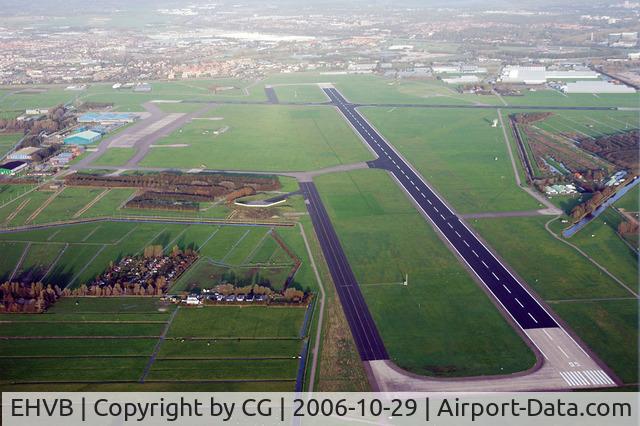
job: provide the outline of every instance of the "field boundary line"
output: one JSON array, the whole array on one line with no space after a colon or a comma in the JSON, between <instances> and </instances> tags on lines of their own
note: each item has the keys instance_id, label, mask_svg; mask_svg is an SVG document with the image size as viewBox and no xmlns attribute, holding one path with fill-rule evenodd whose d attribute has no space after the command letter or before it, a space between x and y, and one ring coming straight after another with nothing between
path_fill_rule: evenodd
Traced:
<instances>
[{"instance_id":1,"label":"field boundary line","mask_svg":"<svg viewBox=\"0 0 640 426\"><path fill-rule=\"evenodd\" d=\"M171 326L174 319L180 309L179 305L172 313L169 319L166 323L162 333L159 338L149 359L147 363L139 380L139 383L144 383L158 355L163 342L165 341L168 331Z\"/></svg>"},{"instance_id":2,"label":"field boundary line","mask_svg":"<svg viewBox=\"0 0 640 426\"><path fill-rule=\"evenodd\" d=\"M64 288L69 288L80 276L99 255L104 251L107 246L108 245L102 245L97 251L94 255L84 266L73 278Z\"/></svg>"},{"instance_id":3,"label":"field boundary line","mask_svg":"<svg viewBox=\"0 0 640 426\"><path fill-rule=\"evenodd\" d=\"M166 231L166 229L161 229L159 232L143 245L140 249L135 252L134 256L138 256L139 255L143 252L145 248L150 246L156 239Z\"/></svg>"},{"instance_id":4,"label":"field boundary line","mask_svg":"<svg viewBox=\"0 0 640 426\"><path fill-rule=\"evenodd\" d=\"M110 192L111 192L112 188L107 188L99 194L92 200L90 201L73 215L72 218L74 219L79 217L91 208L99 201Z\"/></svg>"},{"instance_id":5,"label":"field boundary line","mask_svg":"<svg viewBox=\"0 0 640 426\"><path fill-rule=\"evenodd\" d=\"M57 264L68 248L70 244L65 242L65 246L60 251L55 259L51 264L45 273L40 280L40 281L44 282L45 278L52 272Z\"/></svg>"},{"instance_id":6,"label":"field boundary line","mask_svg":"<svg viewBox=\"0 0 640 426\"><path fill-rule=\"evenodd\" d=\"M166 252L172 245L176 243L181 236L192 226L190 225L188 225L184 227L181 232L178 233L175 238L168 243L166 245L163 249L163 252Z\"/></svg>"},{"instance_id":7,"label":"field boundary line","mask_svg":"<svg viewBox=\"0 0 640 426\"><path fill-rule=\"evenodd\" d=\"M118 245L122 243L122 241L139 228L139 225L136 225L131 229L124 235L113 244L114 245Z\"/></svg>"},{"instance_id":8,"label":"field boundary line","mask_svg":"<svg viewBox=\"0 0 640 426\"><path fill-rule=\"evenodd\" d=\"M85 242L103 225L98 225L98 226L93 228L81 241L81 242Z\"/></svg>"},{"instance_id":9,"label":"field boundary line","mask_svg":"<svg viewBox=\"0 0 640 426\"><path fill-rule=\"evenodd\" d=\"M23 200L17 208L8 216L7 217L4 222L7 224L13 220L26 206L31 200L31 198L26 198L28 199Z\"/></svg>"},{"instance_id":10,"label":"field boundary line","mask_svg":"<svg viewBox=\"0 0 640 426\"><path fill-rule=\"evenodd\" d=\"M199 252L203 251L202 250L208 243L220 230L221 229L219 225L207 238L200 246L197 251Z\"/></svg>"},{"instance_id":11,"label":"field boundary line","mask_svg":"<svg viewBox=\"0 0 640 426\"><path fill-rule=\"evenodd\" d=\"M15 275L24 261L29 251L32 244L30 241L25 247L21 256L18 260L11 275L8 280L10 282L14 279Z\"/></svg>"},{"instance_id":12,"label":"field boundary line","mask_svg":"<svg viewBox=\"0 0 640 426\"><path fill-rule=\"evenodd\" d=\"M224 263L225 261L236 248L246 237L250 232L250 229L249 229L245 231L245 232L235 243L229 250L226 254L220 261L220 262Z\"/></svg>"},{"instance_id":13,"label":"field boundary line","mask_svg":"<svg viewBox=\"0 0 640 426\"><path fill-rule=\"evenodd\" d=\"M65 187L62 187L62 188L53 193L44 203L40 206L26 219L25 224L27 224L33 222L46 207L47 207L64 191Z\"/></svg>"},{"instance_id":14,"label":"field boundary line","mask_svg":"<svg viewBox=\"0 0 640 426\"><path fill-rule=\"evenodd\" d=\"M264 244L264 243L269 235L273 232L273 228L269 228L267 231L261 238L256 245L251 251L243 260L240 264L248 264L255 254Z\"/></svg>"}]
</instances>

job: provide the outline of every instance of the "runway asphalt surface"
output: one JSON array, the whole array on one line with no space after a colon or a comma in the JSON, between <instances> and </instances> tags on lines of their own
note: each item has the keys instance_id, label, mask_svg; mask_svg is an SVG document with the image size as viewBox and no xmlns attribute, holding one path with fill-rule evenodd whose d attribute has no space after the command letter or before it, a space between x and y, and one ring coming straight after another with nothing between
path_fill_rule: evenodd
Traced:
<instances>
[{"instance_id":1,"label":"runway asphalt surface","mask_svg":"<svg viewBox=\"0 0 640 426\"><path fill-rule=\"evenodd\" d=\"M389 170L405 190L429 219L441 232L460 256L518 325L526 330L530 329L558 327L557 323L551 316L529 292L474 234L466 226L382 137L356 110L355 106L347 102L335 88L324 88L325 92L367 144L380 158L374 162L375 167L383 168ZM369 331L373 335L378 335L377 329ZM355 305L347 309L356 309Z\"/></svg>"},{"instance_id":2,"label":"runway asphalt surface","mask_svg":"<svg viewBox=\"0 0 640 426\"><path fill-rule=\"evenodd\" d=\"M362 361L383 360L389 358L384 344L367 306L355 277L326 211L314 183L310 182L301 182L300 186L305 198L308 210L323 253L328 266L349 325Z\"/></svg>"}]
</instances>

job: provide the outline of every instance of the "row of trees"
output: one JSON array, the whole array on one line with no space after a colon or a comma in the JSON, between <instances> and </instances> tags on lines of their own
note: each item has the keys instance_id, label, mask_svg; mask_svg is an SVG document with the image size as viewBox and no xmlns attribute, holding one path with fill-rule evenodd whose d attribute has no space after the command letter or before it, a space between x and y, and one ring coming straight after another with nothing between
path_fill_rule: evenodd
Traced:
<instances>
[{"instance_id":1,"label":"row of trees","mask_svg":"<svg viewBox=\"0 0 640 426\"><path fill-rule=\"evenodd\" d=\"M608 198L615 192L615 187L606 187L600 191L594 192L591 198L582 203L577 205L572 209L571 214L572 219L576 221L580 220L583 217L591 213L598 208L598 206Z\"/></svg>"},{"instance_id":2,"label":"row of trees","mask_svg":"<svg viewBox=\"0 0 640 426\"><path fill-rule=\"evenodd\" d=\"M625 220L621 222L618 226L618 233L624 237L631 236L638 236L639 232L639 226L638 222L633 222Z\"/></svg>"},{"instance_id":3,"label":"row of trees","mask_svg":"<svg viewBox=\"0 0 640 426\"><path fill-rule=\"evenodd\" d=\"M280 293L275 291L269 287L257 285L252 285L237 287L232 284L225 283L217 285L213 290L225 296L230 295L247 295L252 293L256 295L263 295L268 296L270 300L290 302L300 302L305 300L306 293L301 290L292 287L287 289Z\"/></svg>"},{"instance_id":4,"label":"row of trees","mask_svg":"<svg viewBox=\"0 0 640 426\"><path fill-rule=\"evenodd\" d=\"M19 313L39 313L43 312L57 301L57 299L63 295L63 291L57 286L46 285L40 282L30 283L4 282L0 287L0 312Z\"/></svg>"}]
</instances>

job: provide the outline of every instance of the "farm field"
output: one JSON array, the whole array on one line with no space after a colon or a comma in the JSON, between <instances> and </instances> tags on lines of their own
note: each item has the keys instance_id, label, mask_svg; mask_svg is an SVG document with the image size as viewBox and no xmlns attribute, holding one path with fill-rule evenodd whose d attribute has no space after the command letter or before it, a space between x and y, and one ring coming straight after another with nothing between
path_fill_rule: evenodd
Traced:
<instances>
[{"instance_id":1,"label":"farm field","mask_svg":"<svg viewBox=\"0 0 640 426\"><path fill-rule=\"evenodd\" d=\"M633 299L634 295L601 271L594 265L572 248L555 239L544 229L544 224L550 219L545 217L531 217L529 218L507 218L474 220L470 223L479 233L534 290L556 310L561 317L620 375L628 377L627 373L632 366L627 363L637 349L628 344L621 348L611 344L602 333L589 331L590 323L597 321L599 329L614 329L620 321L626 320L637 314L637 304L629 308L627 300L612 300L606 304L608 313L590 308L597 305L588 303L604 299ZM611 272L617 275L622 271L624 277L634 268L631 257L627 254L619 253L623 257L611 264ZM595 259L604 262L617 254L617 250L624 250L621 245L613 245ZM606 243L602 240L593 246L577 244L588 253L594 252ZM633 329L638 333L637 322L625 322L625 327ZM620 316L615 311L616 302L625 313ZM598 230L599 234L604 233L605 228Z\"/></svg>"},{"instance_id":2,"label":"farm field","mask_svg":"<svg viewBox=\"0 0 640 426\"><path fill-rule=\"evenodd\" d=\"M4 158L4 157L23 136L21 133L0 133L0 159Z\"/></svg>"},{"instance_id":3,"label":"farm field","mask_svg":"<svg viewBox=\"0 0 640 426\"><path fill-rule=\"evenodd\" d=\"M151 149L140 165L154 167L203 168L225 170L295 171L311 170L372 159L370 154L335 110L323 107L308 107L228 105L216 108L209 112L209 118L223 117L223 120L195 120L160 141L159 145L187 144L187 147ZM247 115L253 120L246 120Z\"/></svg>"},{"instance_id":4,"label":"farm field","mask_svg":"<svg viewBox=\"0 0 640 426\"><path fill-rule=\"evenodd\" d=\"M498 118L494 111L396 109L383 108L362 108L361 111L382 134L447 200L460 213L466 213L539 209L541 205L516 185L510 161L501 128L491 128L491 121Z\"/></svg>"},{"instance_id":5,"label":"farm field","mask_svg":"<svg viewBox=\"0 0 640 426\"><path fill-rule=\"evenodd\" d=\"M317 287L310 267L307 255L297 227L281 228L275 231L267 227L253 226L226 226L117 222L99 222L77 225L59 226L14 233L0 233L0 247L6 247L9 252L0 262L0 277L8 278L16 269L15 279L36 278L61 287L69 286L74 288L89 282L106 268L110 262L127 255L140 254L146 245L161 244L168 252L175 244L181 248L190 247L200 252L201 258L176 282L172 291L183 291L194 287L211 288L230 271L241 269L250 272L251 276L266 278L275 289L281 289L294 264L293 260L273 238L270 233L276 232L289 248L302 262L294 277L292 285L305 289ZM216 265L218 274L212 275L205 267L210 264ZM19 262L24 252L24 259Z\"/></svg>"},{"instance_id":6,"label":"farm field","mask_svg":"<svg viewBox=\"0 0 640 426\"><path fill-rule=\"evenodd\" d=\"M640 95L636 94L600 94L596 95L588 94L563 94L557 91L551 90L534 91L524 92L524 96L509 96L503 97L509 105L544 106L610 106L637 107L640 100Z\"/></svg>"},{"instance_id":7,"label":"farm field","mask_svg":"<svg viewBox=\"0 0 640 426\"><path fill-rule=\"evenodd\" d=\"M24 195L23 194L33 187L26 185L0 185L0 228L39 224L45 224L74 219L85 219L103 217L152 217L198 219L225 219L238 208L240 212L240 218L247 213L249 223L257 219L248 211L242 211L242 209L219 200L199 203L199 210L189 211L131 208L124 205L136 193L136 189L130 188L80 187L67 187L55 189L39 189ZM304 211L304 207L300 202L300 197L292 197L289 201L270 210L270 218L282 220L287 212ZM297 190L297 182L284 179L284 186L278 193ZM269 198L277 193L259 193L258 197Z\"/></svg>"},{"instance_id":8,"label":"farm field","mask_svg":"<svg viewBox=\"0 0 640 426\"><path fill-rule=\"evenodd\" d=\"M535 359L533 354L497 310L465 269L443 244L434 231L385 172L378 170L364 170L340 174L325 175L317 178L316 184L387 348L393 361L413 373L436 376L464 376L502 374L525 370L533 366ZM408 286L401 284L408 274Z\"/></svg>"},{"instance_id":9,"label":"farm field","mask_svg":"<svg viewBox=\"0 0 640 426\"><path fill-rule=\"evenodd\" d=\"M199 390L229 389L229 382L241 380L243 384L230 386L238 390L269 390L292 391L296 381L300 352L308 331L303 329L306 308L266 307L211 307L200 309L178 308L161 302L156 298L121 297L117 298L62 298L47 313L39 315L0 314L0 358L7 367L0 372L0 390L29 390L170 390L190 382ZM157 340L166 328L168 337L162 343ZM159 348L158 357L151 359L157 344Z\"/></svg>"}]
</instances>

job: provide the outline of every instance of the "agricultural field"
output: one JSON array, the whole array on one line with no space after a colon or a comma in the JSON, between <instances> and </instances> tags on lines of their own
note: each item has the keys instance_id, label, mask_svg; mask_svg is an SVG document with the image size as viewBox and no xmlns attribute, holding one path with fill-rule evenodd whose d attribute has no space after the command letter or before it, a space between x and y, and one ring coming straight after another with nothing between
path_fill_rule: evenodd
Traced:
<instances>
[{"instance_id":1,"label":"agricultural field","mask_svg":"<svg viewBox=\"0 0 640 426\"><path fill-rule=\"evenodd\" d=\"M373 159L371 155L336 111L325 107L308 107L228 105L215 108L205 116L193 121L160 141L159 145L187 144L187 147L165 148L152 148L140 165L152 167L199 168L225 170L282 171L304 171ZM247 115L253 119L247 120Z\"/></svg>"},{"instance_id":2,"label":"agricultural field","mask_svg":"<svg viewBox=\"0 0 640 426\"><path fill-rule=\"evenodd\" d=\"M624 340L630 334L638 334L637 322L638 308L634 294L607 275L573 248L554 238L544 227L549 218L545 217L476 219L470 223L479 233L506 261L585 341L593 349L628 383L637 382L637 376L629 373L637 370L637 348L629 344L619 346L611 343L605 331L614 329L624 322L624 328L612 336ZM633 280L633 275L637 276L637 263L629 249L620 241L615 242L605 215L569 240L603 264L622 280ZM618 299L599 304L599 299ZM597 324L597 329L591 329L593 324ZM636 320L630 321L635 314ZM635 286L631 287L637 289L637 280Z\"/></svg>"},{"instance_id":3,"label":"agricultural field","mask_svg":"<svg viewBox=\"0 0 640 426\"><path fill-rule=\"evenodd\" d=\"M537 209L543 207L518 187L515 182L511 163L501 128L491 128L492 120L497 119L495 111L475 110L434 110L379 108L362 108L361 111L382 134L448 201L460 213L467 213Z\"/></svg>"},{"instance_id":4,"label":"agricultural field","mask_svg":"<svg viewBox=\"0 0 640 426\"><path fill-rule=\"evenodd\" d=\"M10 253L0 261L0 277L7 278L15 273L16 280L41 279L46 283L73 288L89 282L106 269L110 263L126 255L140 254L146 246L161 244L167 252L174 246L196 249L201 256L195 265L182 276L171 291L177 292L194 288L211 288L232 271L236 273L240 284L240 270L252 280L260 279L263 285L268 283L275 289L281 289L296 263L291 254L302 263L293 276L292 285L304 289L316 287L315 280L310 269L307 254L301 240L299 229L295 227L273 229L261 226L227 226L117 222L99 222L76 225L58 226L35 230L0 234L0 244ZM289 252L272 237L275 232ZM215 266L211 272L209 266Z\"/></svg>"},{"instance_id":5,"label":"agricultural field","mask_svg":"<svg viewBox=\"0 0 640 426\"><path fill-rule=\"evenodd\" d=\"M42 187L37 189L29 185L0 185L0 228L53 223L71 220L110 217L155 217L196 219L224 219L232 215L237 219L245 219L249 222L283 220L287 214L306 210L299 196L294 196L285 203L272 208L258 211L243 207L225 203L224 199L220 200L198 202L198 210L167 210L159 208L126 207L126 203L138 192L135 188L117 188L78 186L68 186L57 188ZM263 199L275 196L283 192L291 192L297 190L297 184L294 180L282 178L284 185L279 191L269 191L255 195L250 199Z\"/></svg>"},{"instance_id":6,"label":"agricultural field","mask_svg":"<svg viewBox=\"0 0 640 426\"><path fill-rule=\"evenodd\" d=\"M605 177L621 168L634 168L632 155L629 151L633 150L633 142L629 136L638 129L637 117L635 113L630 111L556 111L552 113L515 113L515 116L535 177L565 176L570 179L573 173L580 172L586 176L585 171L593 171L602 170ZM597 153L600 149L599 145L607 137L615 139L613 144L605 144L606 148L602 150L602 156Z\"/></svg>"},{"instance_id":7,"label":"agricultural field","mask_svg":"<svg viewBox=\"0 0 640 426\"><path fill-rule=\"evenodd\" d=\"M325 175L317 178L316 184L387 348L393 361L413 373L436 376L466 376L500 374L526 370L534 365L534 355L496 309L485 294L387 174L379 170L363 170L340 174ZM408 274L408 286L401 284Z\"/></svg>"},{"instance_id":8,"label":"agricultural field","mask_svg":"<svg viewBox=\"0 0 640 426\"><path fill-rule=\"evenodd\" d=\"M180 308L160 302L157 298L122 297L116 298L69 298L60 299L47 313L39 315L0 314L0 357L6 367L0 373L0 387L3 391L34 390L169 390L186 384L198 390L218 390L222 389L292 391L296 382L301 351L307 337L306 309L302 307L236 307Z\"/></svg>"},{"instance_id":9,"label":"agricultural field","mask_svg":"<svg viewBox=\"0 0 640 426\"><path fill-rule=\"evenodd\" d=\"M14 146L23 136L21 133L0 133L0 159L4 158L4 157Z\"/></svg>"},{"instance_id":10,"label":"agricultural field","mask_svg":"<svg viewBox=\"0 0 640 426\"><path fill-rule=\"evenodd\" d=\"M640 96L638 93L634 94L600 94L596 95L590 94L564 94L554 90L540 90L536 91L525 91L522 96L504 96L503 99L510 105L541 106L607 106L636 107L640 101Z\"/></svg>"}]
</instances>

